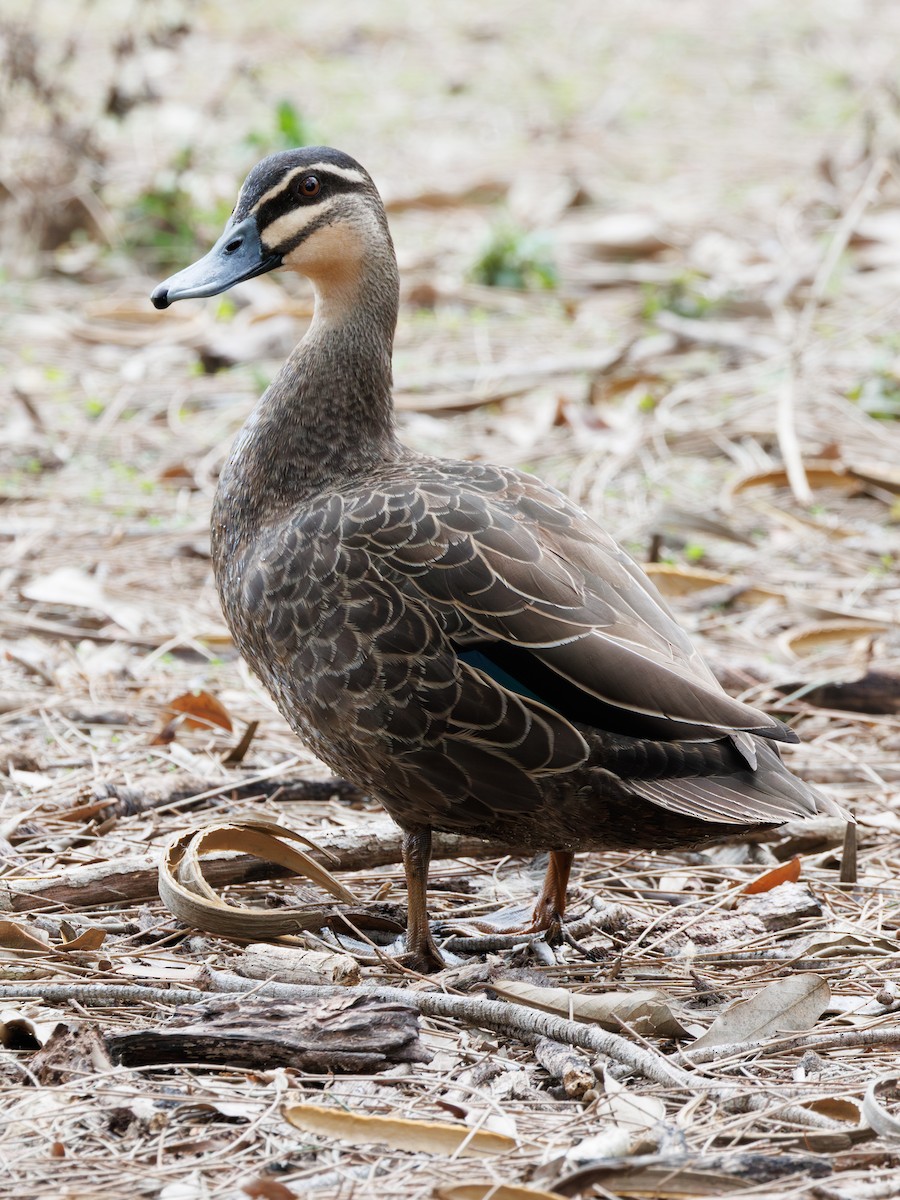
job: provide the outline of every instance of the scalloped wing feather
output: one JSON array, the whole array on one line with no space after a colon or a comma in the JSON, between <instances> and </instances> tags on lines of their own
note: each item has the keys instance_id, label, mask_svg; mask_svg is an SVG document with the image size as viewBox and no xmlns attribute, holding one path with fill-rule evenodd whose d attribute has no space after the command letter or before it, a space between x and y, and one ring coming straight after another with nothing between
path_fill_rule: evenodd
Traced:
<instances>
[{"instance_id":1,"label":"scalloped wing feather","mask_svg":"<svg viewBox=\"0 0 900 1200\"><path fill-rule=\"evenodd\" d=\"M349 541L364 545L392 573L407 579L429 605L456 611L458 642L493 638L531 649L544 663L582 690L612 706L671 724L671 737L747 731L781 740L793 740L793 734L778 721L726 695L646 576L603 530L555 491L517 472L473 464L437 463L433 475L423 472L418 485L398 485L391 526L374 527L353 504L345 528ZM752 747L744 746L745 757L752 758Z\"/></svg>"}]
</instances>

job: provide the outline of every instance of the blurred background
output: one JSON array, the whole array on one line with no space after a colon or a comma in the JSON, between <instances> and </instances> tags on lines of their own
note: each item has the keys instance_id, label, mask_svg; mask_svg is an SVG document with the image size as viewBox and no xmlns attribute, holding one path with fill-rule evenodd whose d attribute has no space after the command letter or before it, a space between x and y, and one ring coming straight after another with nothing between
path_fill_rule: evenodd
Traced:
<instances>
[{"instance_id":1,"label":"blurred background","mask_svg":"<svg viewBox=\"0 0 900 1200\"><path fill-rule=\"evenodd\" d=\"M707 0L429 5L393 2L243 4L37 0L5 5L0 24L0 190L2 254L0 551L3 723L14 791L64 802L102 777L161 768L221 773L221 727L149 746L172 697L200 687L218 695L236 725L264 717L248 760L265 766L298 747L231 649L211 582L206 527L217 471L242 420L310 319L310 293L303 281L275 273L219 297L155 314L146 297L155 282L202 254L221 231L246 171L264 154L301 143L329 143L357 157L376 179L388 208L404 284L394 369L402 435L421 450L499 460L537 471L585 504L650 569L729 687L801 721L809 743L795 762L836 780L851 801L873 781L858 764L886 728L821 714L862 680L870 711L896 712L900 345L896 319L900 258L900 9L888 1L715 4Z\"/></svg>"},{"instance_id":2,"label":"blurred background","mask_svg":"<svg viewBox=\"0 0 900 1200\"><path fill-rule=\"evenodd\" d=\"M219 769L216 742L145 749L171 694L209 688L246 721L266 713L254 750L263 764L295 744L230 647L210 578L206 524L218 469L241 422L311 318L311 294L303 281L276 272L219 297L156 314L146 299L152 284L199 256L217 238L248 168L265 154L303 143L329 143L359 158L382 189L401 264L404 294L394 362L402 435L422 450L516 463L568 490L645 562L733 691L789 708L812 740L833 727L813 703L849 708L847 685L864 682L869 710L895 712L900 383L896 293L900 279L900 9L889 2L715 5L708 2L543 5L528 1L432 6L386 2L238 5L38 1L5 6L1 21L0 187L2 264L0 553L4 599L6 730L16 733L25 772L16 785L56 794L94 785L96 771L177 762L198 772ZM847 755L873 730L846 725Z\"/></svg>"},{"instance_id":3,"label":"blurred background","mask_svg":"<svg viewBox=\"0 0 900 1200\"><path fill-rule=\"evenodd\" d=\"M394 373L401 436L422 451L518 464L572 494L649 570L727 688L795 724L803 739L789 765L859 816L859 887L840 824L787 834L777 846L724 846L703 855L579 856L571 907L616 899L605 967L566 947L557 968L525 952L510 960L577 988L658 987L706 1012L819 954L836 992L830 1013L897 1012L900 739L900 7L895 0L493 0L266 0L3 0L0 22L0 872L20 911L0 929L5 979L205 987L207 964L242 970L242 947L180 924L156 897L156 862L174 835L214 819L264 818L321 837L377 839L378 805L347 787L309 785L330 774L299 744L233 650L210 575L208 519L219 468L250 408L308 325L312 293L302 280L276 271L216 298L152 310L153 285L205 252L222 230L245 174L265 154L302 143L328 143L358 158L386 201L403 279ZM104 1072L92 1044L63 1041L57 1057L5 1056L3 1146L16 1166L4 1195L161 1195L167 1200L237 1195L239 1180L269 1171L252 1195L303 1195L421 1197L447 1182L444 1160L319 1145L280 1120L283 1072ZM426 1027L437 1057L400 1078L328 1083L340 1102L481 1123L488 1109L524 1139L491 1178L528 1181L597 1125L599 1109L549 1093L529 1046L444 1022ZM732 1167L756 1183L799 1171L858 1170L865 1196L895 1194L896 1157L805 1130L731 1115L699 1094L658 1128L664 1155L725 1146ZM540 863L445 859L431 869L429 910L441 922L534 897ZM746 1087L777 1086L781 1098L829 1088L826 1112L859 1111L832 1089L859 1094L894 1052L887 1045L878 1069L872 1052L762 1060ZM724 892L795 852L805 855L783 908L731 911ZM406 916L400 864L364 868L346 875L363 902ZM269 878L231 892L272 909L310 899L302 884ZM99 1031L145 1026L149 1007L139 1002L94 1018ZM367 980L386 971L359 946Z\"/></svg>"}]
</instances>

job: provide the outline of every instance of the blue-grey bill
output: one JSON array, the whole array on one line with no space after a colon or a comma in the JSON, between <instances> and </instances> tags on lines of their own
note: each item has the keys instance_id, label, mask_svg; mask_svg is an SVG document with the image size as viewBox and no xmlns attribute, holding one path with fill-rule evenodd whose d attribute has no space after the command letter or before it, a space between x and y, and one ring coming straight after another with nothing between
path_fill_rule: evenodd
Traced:
<instances>
[{"instance_id":1,"label":"blue-grey bill","mask_svg":"<svg viewBox=\"0 0 900 1200\"><path fill-rule=\"evenodd\" d=\"M236 284L269 271L281 265L282 255L267 251L261 242L255 217L251 216L232 226L228 226L211 250L202 258L158 285L151 294L151 300L156 309L164 309L177 300L218 295Z\"/></svg>"}]
</instances>

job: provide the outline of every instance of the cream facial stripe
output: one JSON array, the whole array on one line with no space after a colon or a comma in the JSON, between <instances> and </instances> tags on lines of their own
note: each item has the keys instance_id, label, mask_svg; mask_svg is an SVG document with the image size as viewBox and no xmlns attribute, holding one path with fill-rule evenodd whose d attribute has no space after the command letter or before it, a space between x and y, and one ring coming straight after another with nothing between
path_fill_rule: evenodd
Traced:
<instances>
[{"instance_id":1,"label":"cream facial stripe","mask_svg":"<svg viewBox=\"0 0 900 1200\"><path fill-rule=\"evenodd\" d=\"M363 184L367 182L366 176L360 171L352 168L348 168L325 162L307 164L292 169L279 180L278 184L262 195L249 211L254 214L265 204L273 200L283 193L290 184L292 180L301 175L319 173L338 177L350 183Z\"/></svg>"},{"instance_id":2,"label":"cream facial stripe","mask_svg":"<svg viewBox=\"0 0 900 1200\"><path fill-rule=\"evenodd\" d=\"M266 246L279 249L280 253L286 253L302 239L302 235L318 222L323 210L332 206L332 200L327 198L317 204L293 209L279 216L260 229L260 234Z\"/></svg>"}]
</instances>

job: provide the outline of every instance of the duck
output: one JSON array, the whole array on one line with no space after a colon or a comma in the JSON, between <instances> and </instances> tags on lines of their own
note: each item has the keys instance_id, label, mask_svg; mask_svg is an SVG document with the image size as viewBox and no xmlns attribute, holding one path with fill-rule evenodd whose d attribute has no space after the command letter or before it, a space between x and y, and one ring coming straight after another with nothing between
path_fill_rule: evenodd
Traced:
<instances>
[{"instance_id":1,"label":"duck","mask_svg":"<svg viewBox=\"0 0 900 1200\"><path fill-rule=\"evenodd\" d=\"M800 740L781 720L727 694L642 569L595 520L557 489L514 467L421 454L398 440L392 395L392 350L399 309L399 272L385 209L372 177L353 157L318 145L271 154L249 171L224 232L207 255L159 284L151 294L154 307L214 295L277 268L297 272L312 282L315 300L310 326L248 417L220 474L211 517L212 562L219 596L234 642L291 727L321 761L378 800L400 827L407 888L407 964L421 973L439 971L445 963L427 917L427 883L433 832L460 833L549 857L545 879L526 930L559 935L576 851L691 849L822 814L846 816L838 805L788 771L777 745Z\"/></svg>"}]
</instances>

